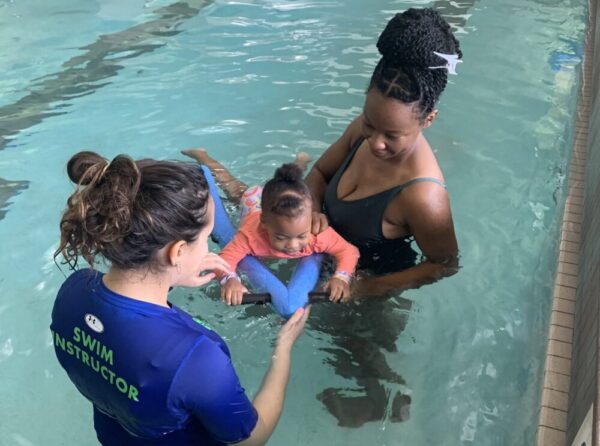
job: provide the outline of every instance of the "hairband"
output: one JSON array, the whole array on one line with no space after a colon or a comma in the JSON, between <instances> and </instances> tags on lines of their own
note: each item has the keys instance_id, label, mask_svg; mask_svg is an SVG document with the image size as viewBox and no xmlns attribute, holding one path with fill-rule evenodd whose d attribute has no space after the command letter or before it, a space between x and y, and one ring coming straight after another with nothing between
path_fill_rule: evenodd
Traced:
<instances>
[{"instance_id":1,"label":"hairband","mask_svg":"<svg viewBox=\"0 0 600 446\"><path fill-rule=\"evenodd\" d=\"M456 65L463 62L459 59L457 54L446 54L433 51L434 54L443 59L446 60L446 65L427 67L430 69L447 69L449 74L457 75L456 70Z\"/></svg>"}]
</instances>

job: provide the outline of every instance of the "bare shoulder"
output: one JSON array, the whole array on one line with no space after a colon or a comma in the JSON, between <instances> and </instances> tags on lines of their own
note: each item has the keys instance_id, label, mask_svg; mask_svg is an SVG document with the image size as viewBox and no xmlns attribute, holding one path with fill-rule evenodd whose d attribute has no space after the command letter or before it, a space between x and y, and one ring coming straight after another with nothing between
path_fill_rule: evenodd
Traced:
<instances>
[{"instance_id":1,"label":"bare shoulder","mask_svg":"<svg viewBox=\"0 0 600 446\"><path fill-rule=\"evenodd\" d=\"M412 228L418 226L444 224L451 220L451 212L449 195L447 189L441 185L431 181L423 181L418 183L414 184L402 191L401 197L403 210L407 224Z\"/></svg>"},{"instance_id":2,"label":"bare shoulder","mask_svg":"<svg viewBox=\"0 0 600 446\"><path fill-rule=\"evenodd\" d=\"M450 205L449 195L446 189L442 186L433 182L420 182L403 191L401 195L407 192L403 198L403 208L404 221L409 230L414 236L416 241L424 256L434 262L447 262L457 257L458 249Z\"/></svg>"}]
</instances>

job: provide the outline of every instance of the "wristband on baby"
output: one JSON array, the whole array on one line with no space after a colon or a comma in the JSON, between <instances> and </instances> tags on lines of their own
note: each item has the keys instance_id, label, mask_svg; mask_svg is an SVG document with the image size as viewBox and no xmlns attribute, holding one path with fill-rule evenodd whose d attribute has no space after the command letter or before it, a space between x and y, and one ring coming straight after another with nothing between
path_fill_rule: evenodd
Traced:
<instances>
[{"instance_id":1,"label":"wristband on baby","mask_svg":"<svg viewBox=\"0 0 600 446\"><path fill-rule=\"evenodd\" d=\"M344 281L348 284L350 283L352 278L352 274L349 273L344 271L336 271L333 276L334 277Z\"/></svg>"},{"instance_id":2,"label":"wristband on baby","mask_svg":"<svg viewBox=\"0 0 600 446\"><path fill-rule=\"evenodd\" d=\"M232 272L224 276L220 281L220 283L222 286L231 279L237 279L239 282L240 280L240 279L238 275L234 272Z\"/></svg>"}]
</instances>

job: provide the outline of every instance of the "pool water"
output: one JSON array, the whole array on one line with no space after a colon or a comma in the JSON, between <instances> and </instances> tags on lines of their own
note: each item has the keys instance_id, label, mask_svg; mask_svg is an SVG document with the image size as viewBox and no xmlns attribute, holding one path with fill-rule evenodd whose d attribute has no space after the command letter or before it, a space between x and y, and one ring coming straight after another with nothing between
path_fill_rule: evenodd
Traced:
<instances>
[{"instance_id":1,"label":"pool water","mask_svg":"<svg viewBox=\"0 0 600 446\"><path fill-rule=\"evenodd\" d=\"M0 347L0 445L96 445L89 404L77 392L55 360L48 327L53 300L64 277L51 258L57 246L59 218L71 189L64 166L74 151L93 148L109 158L123 152L135 157L183 159L178 150L203 145L246 183L264 182L277 166L302 149L316 159L361 110L366 85L377 59L376 38L391 15L412 6L434 6L447 15L455 28L465 56L441 99L439 118L426 134L438 157L448 184L461 253L461 272L452 277L384 302L348 306L314 306L310 324L295 350L292 377L283 415L270 445L531 445L534 438L558 233L558 218L564 206L563 182L568 162L587 4L584 0L435 1L353 0L138 1L0 1L0 66ZM251 395L257 390L270 358L271 348L280 319L267 308L227 308L217 301L217 286L204 290L174 290L172 301L205 320L228 341L241 380ZM371 387L385 406L376 421L359 422L367 408L359 398L354 427L342 426L317 397L333 390L348 397L361 397L363 387ZM411 398L399 421L394 410L395 395Z\"/></svg>"}]
</instances>

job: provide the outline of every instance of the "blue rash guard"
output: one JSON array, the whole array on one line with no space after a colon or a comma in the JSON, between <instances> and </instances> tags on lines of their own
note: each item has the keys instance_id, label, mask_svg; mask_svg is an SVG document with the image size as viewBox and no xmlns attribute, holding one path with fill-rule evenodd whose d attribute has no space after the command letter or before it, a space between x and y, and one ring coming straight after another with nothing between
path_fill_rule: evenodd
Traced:
<instances>
[{"instance_id":1,"label":"blue rash guard","mask_svg":"<svg viewBox=\"0 0 600 446\"><path fill-rule=\"evenodd\" d=\"M53 341L59 362L77 388L94 405L94 423L99 441L105 445L219 445L239 442L249 437L257 422L257 413L245 394L232 364L227 346L217 334L206 328L175 306L168 308L132 299L112 292L102 283L103 274L84 268L72 274L61 287L53 308L51 328Z\"/></svg>"}]
</instances>

